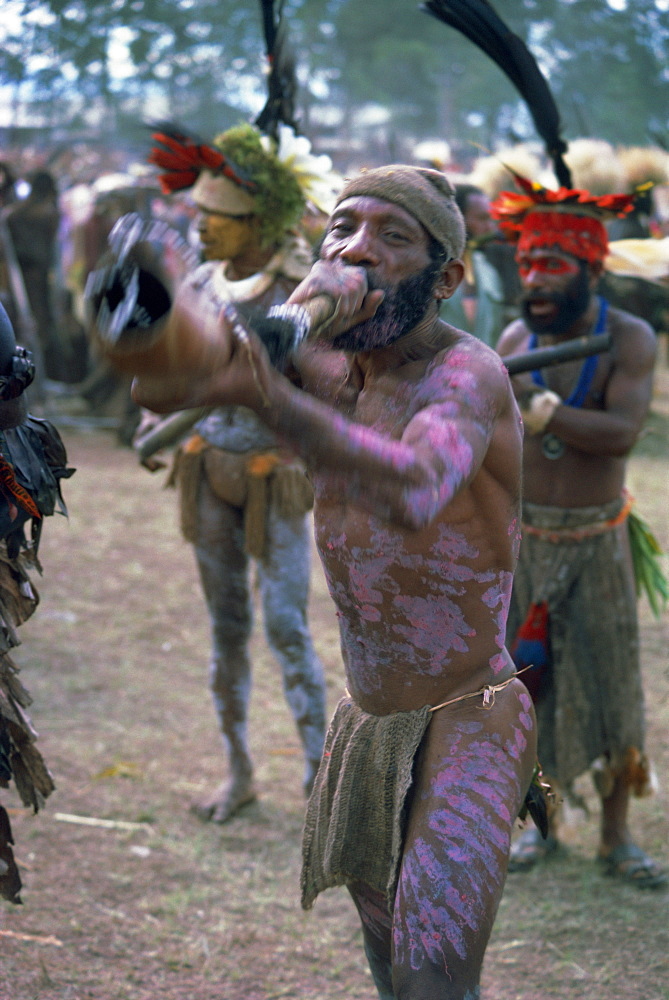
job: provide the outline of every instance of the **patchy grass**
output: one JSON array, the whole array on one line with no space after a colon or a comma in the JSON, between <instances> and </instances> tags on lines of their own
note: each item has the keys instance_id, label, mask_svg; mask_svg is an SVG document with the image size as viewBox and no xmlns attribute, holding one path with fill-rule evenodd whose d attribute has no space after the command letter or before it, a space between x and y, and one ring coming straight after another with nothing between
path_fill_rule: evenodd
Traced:
<instances>
[{"instance_id":1,"label":"patchy grass","mask_svg":"<svg viewBox=\"0 0 669 1000\"><path fill-rule=\"evenodd\" d=\"M174 495L104 433L69 432L65 438L76 476L64 485L71 519L54 518L45 526L41 607L23 629L17 659L34 701L32 716L58 788L37 817L21 810L13 792L2 795L10 809L24 885L22 908L0 903L0 1000L319 1000L371 1000L376 995L364 959L357 917L344 889L324 893L309 914L299 908L299 855L303 808L299 743L281 692L277 669L256 628L251 733L262 798L223 828L201 824L188 813L189 801L220 781L223 765L206 686L208 628L191 551L177 535ZM658 1000L669 997L667 893L643 893L600 877L595 864L598 810L588 778L578 785L591 809L590 816L573 816L567 829L569 852L530 873L509 878L484 964L483 993L486 1000ZM657 796L632 803L632 827L642 845L668 864L667 794L669 701L668 616L656 623L640 602L650 750L661 782ZM630 488L665 549L669 549L667 474L669 455L669 400L666 376L658 389L649 428L631 460ZM315 560L310 611L314 636L327 672L331 710L341 690L342 678L335 616ZM59 819L65 813L142 824L131 830L87 827Z\"/></svg>"}]
</instances>

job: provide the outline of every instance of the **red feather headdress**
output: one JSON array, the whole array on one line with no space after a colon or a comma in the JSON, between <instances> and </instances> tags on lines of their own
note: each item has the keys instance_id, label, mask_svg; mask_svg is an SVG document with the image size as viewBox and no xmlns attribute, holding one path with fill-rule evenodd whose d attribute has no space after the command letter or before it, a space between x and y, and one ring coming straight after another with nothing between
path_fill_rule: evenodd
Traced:
<instances>
[{"instance_id":1,"label":"red feather headdress","mask_svg":"<svg viewBox=\"0 0 669 1000\"><path fill-rule=\"evenodd\" d=\"M636 194L609 194L598 196L592 195L586 190L561 187L556 190L551 190L510 170L520 191L502 191L491 205L493 215L500 223L500 227L511 236L513 232L520 232L524 218L531 211L542 210L577 215L586 215L603 220L623 216L634 210Z\"/></svg>"},{"instance_id":2,"label":"red feather headdress","mask_svg":"<svg viewBox=\"0 0 669 1000\"><path fill-rule=\"evenodd\" d=\"M491 212L507 239L530 247L555 245L574 256L593 262L604 259L608 250L608 237L604 222L615 217L622 217L634 210L636 194L610 194L595 196L585 190L562 187L552 191L510 170L520 191L502 191L491 204Z\"/></svg>"},{"instance_id":3,"label":"red feather headdress","mask_svg":"<svg viewBox=\"0 0 669 1000\"><path fill-rule=\"evenodd\" d=\"M157 166L164 172L158 176L163 193L168 194L193 187L203 169L226 177L250 194L257 193L258 185L249 178L227 157L220 150L203 143L172 125L164 123L156 126L156 131L151 134L156 144L152 149L147 161Z\"/></svg>"}]
</instances>

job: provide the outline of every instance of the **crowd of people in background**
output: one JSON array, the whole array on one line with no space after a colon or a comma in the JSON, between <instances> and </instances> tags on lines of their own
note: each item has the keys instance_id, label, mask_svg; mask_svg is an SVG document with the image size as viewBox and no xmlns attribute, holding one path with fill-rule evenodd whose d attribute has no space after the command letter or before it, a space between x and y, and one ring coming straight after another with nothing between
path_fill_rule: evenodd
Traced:
<instances>
[{"instance_id":1,"label":"crowd of people in background","mask_svg":"<svg viewBox=\"0 0 669 1000\"><path fill-rule=\"evenodd\" d=\"M530 148L510 149L472 162L466 172L447 162L353 166L327 213L311 212L295 178L282 176L278 152L267 153L252 125L219 135L205 150L188 184L129 164L75 182L52 166L0 162L0 297L17 337L36 359L30 407L48 418L56 405L78 403L80 420L107 419L123 445L135 443L143 412L131 396L131 376L121 374L95 346L89 276L104 274L113 226L130 213L143 222L163 222L199 254L200 264L177 287L169 317L190 316L193 337L208 323L207 301L215 308L216 334L233 342L227 365L190 372L186 397L167 383L164 412L194 406L200 418L177 446L172 475L179 487L182 534L193 544L211 625L210 689L226 755L229 779L191 809L199 819L223 824L257 797L247 736L252 618L248 566L256 561L267 641L281 666L282 683L304 751L305 822L301 889L305 910L324 889L346 884L361 917L365 950L379 997L426 996L454 985L462 996L477 996L483 957L508 871L524 872L558 852L559 812L544 814L534 796L569 799L574 778L596 770L602 811L598 860L603 873L644 889L665 888L669 875L633 838L627 822L629 796L648 792L651 770L644 748L644 710L625 470L650 406L658 337L669 333L669 154L661 150L617 150L593 139L572 143L570 165L578 206ZM309 633L306 607L311 563L308 517L315 496L316 542L338 615L347 689L327 729L324 673ZM282 365L263 348L260 314L287 320L324 295L335 303L330 350L302 350L296 333ZM545 375L539 369L509 381L499 360L590 334L604 334L612 350ZM537 678L535 661L521 667L520 643L540 615L547 667ZM629 209L635 191L634 211L604 226L606 196L615 194ZM513 170L527 198L510 238ZM511 843L516 819L527 807L538 825ZM19 872L5 862L5 897L18 902ZM133 397L152 409L152 395L139 375ZM182 140L165 135L169 164L179 160ZM609 619L587 601L606 589ZM53 480L70 474L63 449ZM142 325L137 313L121 311L125 327ZM144 307L147 328L167 316Z\"/></svg>"},{"instance_id":2,"label":"crowd of people in background","mask_svg":"<svg viewBox=\"0 0 669 1000\"><path fill-rule=\"evenodd\" d=\"M38 362L38 374L32 392L45 406L54 396L69 399L70 419L90 420L115 429L122 444L130 444L138 419L137 408L131 403L128 383L99 358L91 338L84 302L85 280L105 252L108 236L117 219L129 212L164 221L197 247L196 207L188 194L164 197L152 169L145 163L99 155L89 150L78 156L51 151L10 149L0 159L0 298L21 340L29 346ZM515 145L490 155L474 157L468 164L450 162L447 143L415 145L414 163L443 170L455 185L459 204L467 223L466 273L462 288L443 308L441 317L494 346L503 328L518 315L520 285L511 247L500 236L490 214L490 203L511 180L510 169L550 187L556 185L543 156L530 144ZM629 191L650 185L638 199L638 208L631 216L610 224L610 240L669 240L669 152L657 147L616 148L599 139L576 139L570 143L567 158L575 186L600 194ZM669 330L669 291L665 280L654 280L651 267L645 275L642 270L606 271L601 288L609 300L645 318L659 335ZM301 229L312 244L319 238L323 220L306 213Z\"/></svg>"},{"instance_id":3,"label":"crowd of people in background","mask_svg":"<svg viewBox=\"0 0 669 1000\"><path fill-rule=\"evenodd\" d=\"M34 406L48 409L58 399L62 417L98 423L116 430L120 443L129 445L138 420L138 409L130 399L129 380L118 375L99 357L90 335L90 324L84 302L86 279L107 250L107 240L116 220L133 211L145 219L161 219L187 237L195 215L195 207L185 199L165 199L153 177L144 170L108 170L102 163L92 181L71 183L57 169L38 166L21 171L19 158L17 167L8 158L0 162L0 297L21 342L31 350L39 369L32 392Z\"/></svg>"},{"instance_id":4,"label":"crowd of people in background","mask_svg":"<svg viewBox=\"0 0 669 1000\"><path fill-rule=\"evenodd\" d=\"M92 342L84 302L86 279L106 250L108 236L117 219L131 211L146 219L162 219L197 248L196 207L188 194L164 197L152 169L143 163L98 157L89 151L80 157L84 176L79 177L72 154L63 166L55 152L11 149L0 160L0 298L22 342L26 342L39 362L33 397L68 399L70 412L79 407L78 419L88 419L116 429L121 444L130 444L139 416L130 399L128 382L101 361ZM530 143L513 146L490 155L473 158L469 164L449 162L447 143L415 145L414 163L443 170L456 186L458 202L468 225L465 280L461 291L443 307L441 317L494 346L503 328L518 316L520 285L511 247L500 236L490 214L490 203L510 182L510 169L548 186L556 186L541 154ZM599 139L577 139L569 144L568 160L574 185L598 194L630 191L649 185L633 215L611 224L610 239L661 240L669 239L669 152L656 147L616 148ZM665 281L650 280L643 273L606 273L601 286L608 299L646 319L659 335L669 330L669 291ZM319 236L323 220L306 214L301 228L312 245Z\"/></svg>"}]
</instances>

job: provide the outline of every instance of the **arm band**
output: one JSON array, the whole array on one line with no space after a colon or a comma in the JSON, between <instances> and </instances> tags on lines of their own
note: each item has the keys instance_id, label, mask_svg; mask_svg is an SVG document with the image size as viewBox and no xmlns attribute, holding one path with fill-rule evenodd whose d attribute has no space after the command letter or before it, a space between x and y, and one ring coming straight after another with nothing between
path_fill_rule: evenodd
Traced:
<instances>
[{"instance_id":1,"label":"arm band","mask_svg":"<svg viewBox=\"0 0 669 1000\"><path fill-rule=\"evenodd\" d=\"M521 408L521 413L526 431L530 434L538 434L544 430L552 418L558 406L562 404L561 396L551 390L547 389L532 395L526 408Z\"/></svg>"}]
</instances>

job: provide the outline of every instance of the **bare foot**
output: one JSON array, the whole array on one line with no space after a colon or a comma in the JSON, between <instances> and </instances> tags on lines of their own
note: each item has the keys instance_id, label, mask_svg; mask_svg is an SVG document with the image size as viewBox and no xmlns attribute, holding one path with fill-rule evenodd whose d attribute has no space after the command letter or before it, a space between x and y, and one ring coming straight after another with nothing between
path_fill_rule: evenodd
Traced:
<instances>
[{"instance_id":1,"label":"bare foot","mask_svg":"<svg viewBox=\"0 0 669 1000\"><path fill-rule=\"evenodd\" d=\"M219 787L214 795L204 800L193 802L189 810L202 820L222 824L227 822L245 806L257 800L257 794L251 779L237 782L224 783Z\"/></svg>"}]
</instances>

